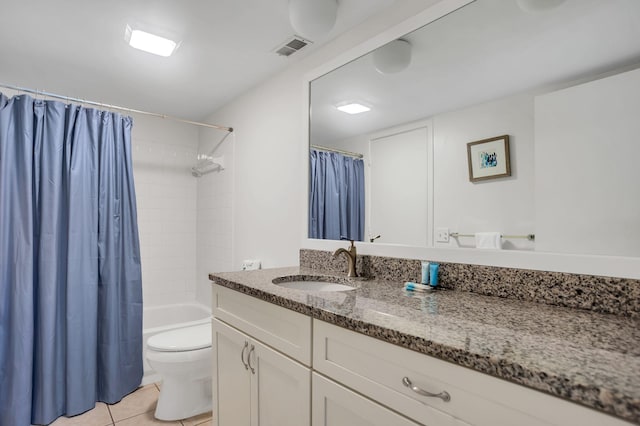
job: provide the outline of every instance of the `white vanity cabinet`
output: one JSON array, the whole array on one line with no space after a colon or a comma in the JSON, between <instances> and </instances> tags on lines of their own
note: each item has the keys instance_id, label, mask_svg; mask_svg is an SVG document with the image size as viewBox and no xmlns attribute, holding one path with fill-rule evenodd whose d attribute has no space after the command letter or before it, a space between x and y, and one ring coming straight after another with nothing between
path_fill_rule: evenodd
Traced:
<instances>
[{"instance_id":1,"label":"white vanity cabinet","mask_svg":"<svg viewBox=\"0 0 640 426\"><path fill-rule=\"evenodd\" d=\"M214 286L212 331L213 359L213 421L216 426L301 426L310 424L311 406L310 402L311 382L310 356L311 346L311 318L223 287Z\"/></svg>"},{"instance_id":2,"label":"white vanity cabinet","mask_svg":"<svg viewBox=\"0 0 640 426\"><path fill-rule=\"evenodd\" d=\"M340 327L310 317L225 287L213 285L213 421L216 426L437 426L531 426L565 425L596 426L631 426L628 422L556 397Z\"/></svg>"},{"instance_id":3,"label":"white vanity cabinet","mask_svg":"<svg viewBox=\"0 0 640 426\"><path fill-rule=\"evenodd\" d=\"M313 346L314 392L316 388L316 372L321 373L339 386L344 386L425 426L540 426L545 425L622 426L631 424L600 412L521 386L410 350L314 319ZM328 391L325 385L325 407L340 397L340 390ZM314 393L314 422L317 418L315 408L323 406ZM413 424L400 422L388 424Z\"/></svg>"},{"instance_id":4,"label":"white vanity cabinet","mask_svg":"<svg viewBox=\"0 0 640 426\"><path fill-rule=\"evenodd\" d=\"M251 384L252 378L246 363L246 354L249 340L247 336L226 326L215 318L212 323L212 343L214 351L214 378L213 382L214 390L213 394L214 400L214 421L218 425L251 425Z\"/></svg>"},{"instance_id":5,"label":"white vanity cabinet","mask_svg":"<svg viewBox=\"0 0 640 426\"><path fill-rule=\"evenodd\" d=\"M310 413L309 392L311 381L310 369L298 363L218 320L213 319L213 332L217 366L214 395L217 399L214 420L218 426L259 426L272 425L293 426L308 425Z\"/></svg>"},{"instance_id":6,"label":"white vanity cabinet","mask_svg":"<svg viewBox=\"0 0 640 426\"><path fill-rule=\"evenodd\" d=\"M420 425L348 389L343 386L316 373L313 373L312 386L312 426L319 426L420 426Z\"/></svg>"}]
</instances>

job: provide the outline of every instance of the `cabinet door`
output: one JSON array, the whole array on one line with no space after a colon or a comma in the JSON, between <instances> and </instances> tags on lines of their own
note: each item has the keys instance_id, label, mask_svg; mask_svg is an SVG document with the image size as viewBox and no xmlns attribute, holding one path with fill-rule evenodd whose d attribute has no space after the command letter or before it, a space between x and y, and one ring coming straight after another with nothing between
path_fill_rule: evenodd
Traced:
<instances>
[{"instance_id":1,"label":"cabinet door","mask_svg":"<svg viewBox=\"0 0 640 426\"><path fill-rule=\"evenodd\" d=\"M243 346L250 343L248 337L215 319L212 323L213 363L213 419L215 426L251 426L251 375L241 360L241 355L244 349L245 360L249 349Z\"/></svg>"},{"instance_id":2,"label":"cabinet door","mask_svg":"<svg viewBox=\"0 0 640 426\"><path fill-rule=\"evenodd\" d=\"M390 410L347 389L340 385L313 372L313 413L312 426L418 426L418 424Z\"/></svg>"},{"instance_id":3,"label":"cabinet door","mask_svg":"<svg viewBox=\"0 0 640 426\"><path fill-rule=\"evenodd\" d=\"M250 364L252 368L252 396L253 426L310 426L310 411L311 373L310 369L266 346L252 340L251 344L255 349L251 351Z\"/></svg>"}]
</instances>

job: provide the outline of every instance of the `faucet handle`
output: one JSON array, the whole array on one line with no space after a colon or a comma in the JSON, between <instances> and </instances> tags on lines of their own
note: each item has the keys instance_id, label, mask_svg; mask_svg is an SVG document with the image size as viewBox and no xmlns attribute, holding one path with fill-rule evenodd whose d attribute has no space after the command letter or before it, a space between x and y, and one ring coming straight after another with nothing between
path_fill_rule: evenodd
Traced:
<instances>
[{"instance_id":1,"label":"faucet handle","mask_svg":"<svg viewBox=\"0 0 640 426\"><path fill-rule=\"evenodd\" d=\"M342 240L345 240L350 242L350 246L349 249L354 249L355 247L354 243L355 241L345 236L340 236L341 241Z\"/></svg>"}]
</instances>

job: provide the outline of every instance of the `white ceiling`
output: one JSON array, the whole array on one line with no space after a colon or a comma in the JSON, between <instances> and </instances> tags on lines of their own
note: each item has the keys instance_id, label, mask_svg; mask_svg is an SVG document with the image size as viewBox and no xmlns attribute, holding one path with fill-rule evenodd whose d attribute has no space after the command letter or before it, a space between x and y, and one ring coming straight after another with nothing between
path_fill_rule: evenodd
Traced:
<instances>
[{"instance_id":1,"label":"white ceiling","mask_svg":"<svg viewBox=\"0 0 640 426\"><path fill-rule=\"evenodd\" d=\"M640 64L640 0L567 0L555 9L537 13L527 13L518 7L516 0L478 0L461 9L404 37L412 44L413 56L409 68L396 74L382 75L375 70L370 55L366 55L314 81L311 87L312 102L311 139L313 143L328 146L335 141L405 123L532 89L569 82L634 64ZM334 106L345 101L360 101L372 107L371 111L357 115L349 115L338 111Z\"/></svg>"},{"instance_id":2,"label":"white ceiling","mask_svg":"<svg viewBox=\"0 0 640 426\"><path fill-rule=\"evenodd\" d=\"M336 25L328 36L288 58L280 57L272 51L295 33L288 21L287 0L117 0L101 1L79 0L0 0L0 82L79 98L194 119L201 119L237 96L374 14L393 4L395 0L340 0ZM157 57L131 48L124 41L125 25L137 23L158 30L159 34L173 34L182 42L177 52L170 58Z\"/></svg>"}]
</instances>

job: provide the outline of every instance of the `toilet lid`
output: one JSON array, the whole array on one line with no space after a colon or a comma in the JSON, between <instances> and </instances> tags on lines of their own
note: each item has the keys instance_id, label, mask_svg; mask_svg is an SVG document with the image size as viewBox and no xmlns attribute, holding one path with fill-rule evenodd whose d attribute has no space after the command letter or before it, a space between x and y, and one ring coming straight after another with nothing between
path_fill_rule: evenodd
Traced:
<instances>
[{"instance_id":1,"label":"toilet lid","mask_svg":"<svg viewBox=\"0 0 640 426\"><path fill-rule=\"evenodd\" d=\"M158 351L171 352L175 352L195 350L206 348L211 346L211 323L181 328L157 334L150 337L147 341L148 348Z\"/></svg>"}]
</instances>

